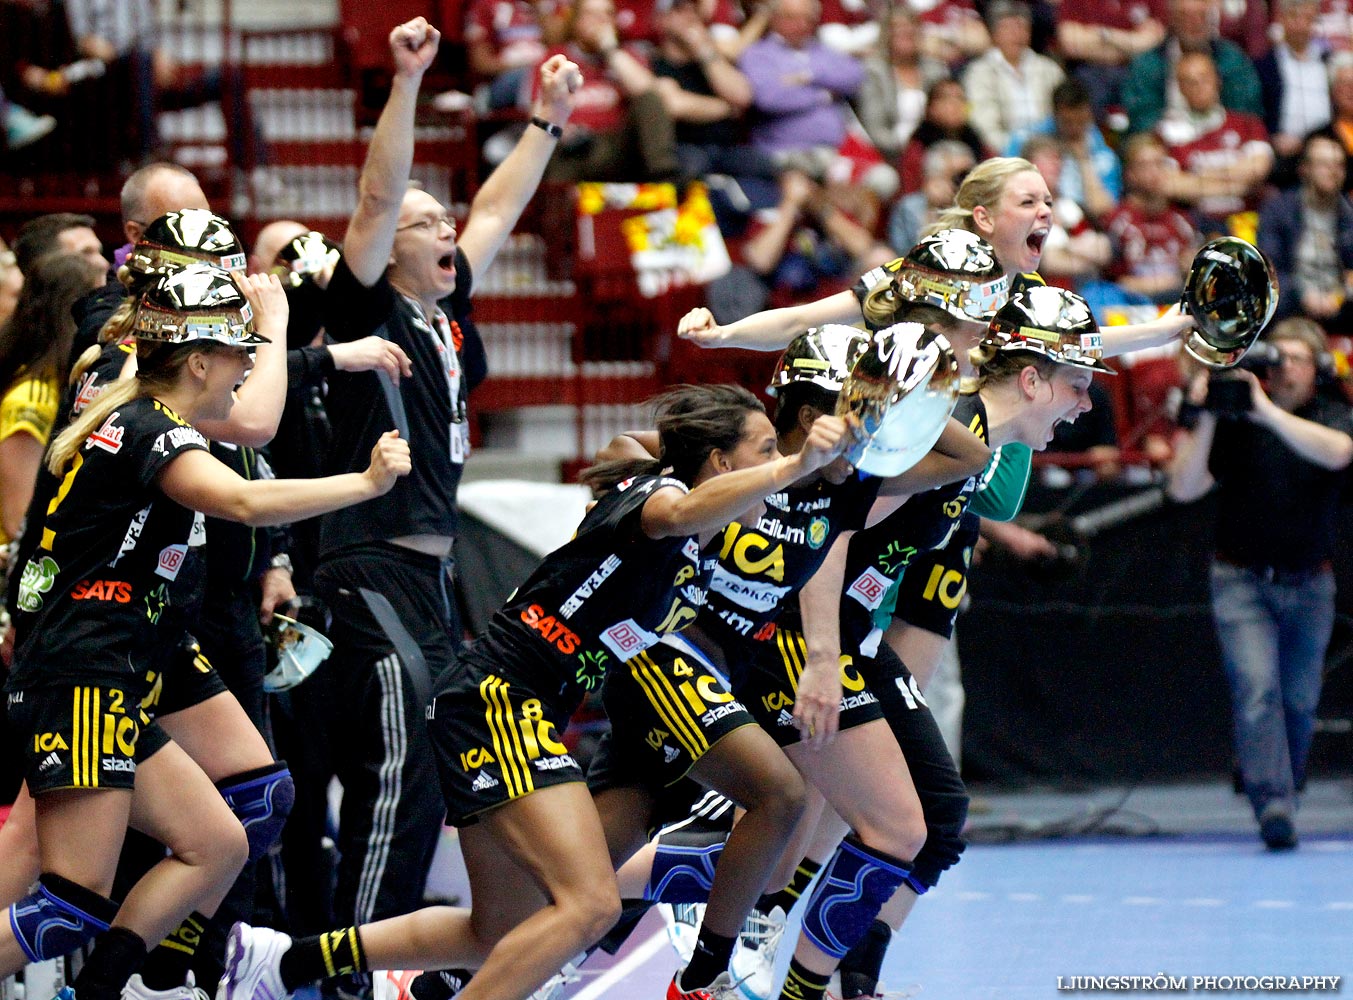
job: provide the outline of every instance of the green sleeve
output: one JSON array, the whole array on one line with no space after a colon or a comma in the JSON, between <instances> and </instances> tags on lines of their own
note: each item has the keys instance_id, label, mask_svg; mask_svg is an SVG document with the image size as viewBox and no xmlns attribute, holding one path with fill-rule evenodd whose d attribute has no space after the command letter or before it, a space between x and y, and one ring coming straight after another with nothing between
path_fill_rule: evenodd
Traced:
<instances>
[{"instance_id":1,"label":"green sleeve","mask_svg":"<svg viewBox=\"0 0 1353 1000\"><path fill-rule=\"evenodd\" d=\"M997 521L1010 521L1021 511L1031 473L1032 450L1021 443L1008 443L996 449L982 475L977 492L968 506L968 512Z\"/></svg>"}]
</instances>

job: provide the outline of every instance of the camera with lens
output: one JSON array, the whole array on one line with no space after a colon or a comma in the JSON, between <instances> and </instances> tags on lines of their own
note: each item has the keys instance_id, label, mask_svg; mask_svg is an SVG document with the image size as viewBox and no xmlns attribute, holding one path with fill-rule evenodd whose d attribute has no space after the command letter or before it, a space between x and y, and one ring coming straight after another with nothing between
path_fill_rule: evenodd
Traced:
<instances>
[{"instance_id":1,"label":"camera with lens","mask_svg":"<svg viewBox=\"0 0 1353 1000\"><path fill-rule=\"evenodd\" d=\"M1249 412L1252 407L1252 397L1249 383L1227 371L1213 373L1209 381L1208 394L1203 407L1222 418L1237 418ZM1234 367L1249 370L1262 379L1274 368L1281 364L1282 356L1277 346L1269 342L1262 341L1254 344Z\"/></svg>"}]
</instances>

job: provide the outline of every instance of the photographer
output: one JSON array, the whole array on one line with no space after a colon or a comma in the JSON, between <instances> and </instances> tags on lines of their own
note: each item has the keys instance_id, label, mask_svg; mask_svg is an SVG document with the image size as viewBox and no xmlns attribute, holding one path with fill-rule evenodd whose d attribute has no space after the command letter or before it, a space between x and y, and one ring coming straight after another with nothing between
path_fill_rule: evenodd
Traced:
<instances>
[{"instance_id":1,"label":"photographer","mask_svg":"<svg viewBox=\"0 0 1353 1000\"><path fill-rule=\"evenodd\" d=\"M1260 375L1244 368L1211 377L1200 371L1191 382L1176 455L1169 469L1168 493L1175 501L1188 502L1202 497L1214 484L1218 487L1216 551L1211 570L1213 618L1232 695L1235 755L1265 843L1272 850L1295 848L1296 790L1302 786L1321 686L1323 663L1333 623L1335 584L1331 561L1342 474L1353 458L1353 418L1347 405L1317 391L1317 371L1326 338L1313 321L1293 317L1278 324L1246 361L1249 368L1272 347Z\"/></svg>"}]
</instances>

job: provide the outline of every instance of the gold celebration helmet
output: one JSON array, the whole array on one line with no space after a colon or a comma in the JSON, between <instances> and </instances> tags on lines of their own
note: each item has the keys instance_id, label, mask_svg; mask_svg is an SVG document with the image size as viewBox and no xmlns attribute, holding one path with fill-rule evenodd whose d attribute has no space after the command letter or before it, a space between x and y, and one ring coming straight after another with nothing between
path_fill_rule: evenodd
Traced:
<instances>
[{"instance_id":1,"label":"gold celebration helmet","mask_svg":"<svg viewBox=\"0 0 1353 1000\"><path fill-rule=\"evenodd\" d=\"M255 331L252 309L229 271L214 264L197 262L160 278L145 292L135 314L134 327L138 340L168 343L185 343L196 340L209 340L233 346L251 347L269 341Z\"/></svg>"},{"instance_id":2,"label":"gold celebration helmet","mask_svg":"<svg viewBox=\"0 0 1353 1000\"><path fill-rule=\"evenodd\" d=\"M1228 368L1236 364L1256 341L1271 318L1277 305L1279 292L1275 273L1269 261L1255 246L1240 238L1228 236L1209 241L1196 254L1186 280L1182 306L1193 319L1195 327L1184 346L1190 355L1210 368Z\"/></svg>"},{"instance_id":3,"label":"gold celebration helmet","mask_svg":"<svg viewBox=\"0 0 1353 1000\"><path fill-rule=\"evenodd\" d=\"M317 231L309 231L295 237L286 243L279 252L275 264L270 268L270 272L279 276L284 284L299 285L305 277L312 276L335 264L341 255L341 246Z\"/></svg>"},{"instance_id":4,"label":"gold celebration helmet","mask_svg":"<svg viewBox=\"0 0 1353 1000\"><path fill-rule=\"evenodd\" d=\"M895 476L912 467L934 446L953 410L960 386L959 368L951 346L943 335L918 323L900 323L874 333L845 380L838 399L837 416L854 415L860 425L861 438L844 453L845 458L863 472L882 477Z\"/></svg>"},{"instance_id":5,"label":"gold celebration helmet","mask_svg":"<svg viewBox=\"0 0 1353 1000\"><path fill-rule=\"evenodd\" d=\"M205 209L186 209L167 213L150 222L126 260L125 283L136 292L155 279L197 262L213 263L229 271L244 271L247 255L227 220Z\"/></svg>"},{"instance_id":6,"label":"gold celebration helmet","mask_svg":"<svg viewBox=\"0 0 1353 1000\"><path fill-rule=\"evenodd\" d=\"M782 354L766 391L768 395L776 396L780 388L795 383L808 383L830 392L840 391L856 360L867 344L870 335L857 328L839 324L827 324L820 327L811 328L793 339Z\"/></svg>"},{"instance_id":7,"label":"gold celebration helmet","mask_svg":"<svg viewBox=\"0 0 1353 1000\"><path fill-rule=\"evenodd\" d=\"M1118 374L1102 361L1102 336L1087 301L1077 293L1054 286L1038 285L1017 291L992 319L987 336L988 342L995 341L1000 350L1027 350L1042 354L1056 363L1084 367L1112 375Z\"/></svg>"}]
</instances>

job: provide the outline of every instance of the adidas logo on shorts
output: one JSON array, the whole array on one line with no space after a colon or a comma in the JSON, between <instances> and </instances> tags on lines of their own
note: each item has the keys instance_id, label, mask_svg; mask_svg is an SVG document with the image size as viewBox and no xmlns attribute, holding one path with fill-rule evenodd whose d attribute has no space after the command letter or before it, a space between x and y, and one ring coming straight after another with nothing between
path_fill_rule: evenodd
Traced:
<instances>
[{"instance_id":1,"label":"adidas logo on shorts","mask_svg":"<svg viewBox=\"0 0 1353 1000\"><path fill-rule=\"evenodd\" d=\"M481 772L472 784L472 790L481 792L486 791L499 785L499 781L486 772Z\"/></svg>"},{"instance_id":2,"label":"adidas logo on shorts","mask_svg":"<svg viewBox=\"0 0 1353 1000\"><path fill-rule=\"evenodd\" d=\"M664 745L663 750L666 763L671 763L679 757L679 751L672 747Z\"/></svg>"},{"instance_id":3,"label":"adidas logo on shorts","mask_svg":"<svg viewBox=\"0 0 1353 1000\"><path fill-rule=\"evenodd\" d=\"M794 719L792 714L785 709L781 709L776 721L779 726L794 726Z\"/></svg>"},{"instance_id":4,"label":"adidas logo on shorts","mask_svg":"<svg viewBox=\"0 0 1353 1000\"><path fill-rule=\"evenodd\" d=\"M43 772L52 768L60 766L62 762L59 754L54 751L46 756L41 762L38 767L39 772Z\"/></svg>"}]
</instances>

